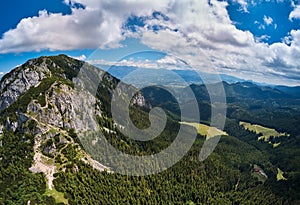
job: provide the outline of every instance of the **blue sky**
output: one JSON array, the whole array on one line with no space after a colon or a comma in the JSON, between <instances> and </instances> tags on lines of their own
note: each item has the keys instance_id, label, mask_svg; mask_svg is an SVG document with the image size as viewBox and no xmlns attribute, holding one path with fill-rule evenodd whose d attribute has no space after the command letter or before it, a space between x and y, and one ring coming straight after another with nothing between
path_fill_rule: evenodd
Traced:
<instances>
[{"instance_id":1,"label":"blue sky","mask_svg":"<svg viewBox=\"0 0 300 205\"><path fill-rule=\"evenodd\" d=\"M277 42L281 42L284 37L288 36L290 31L293 29L299 29L299 21L295 20L289 20L289 14L293 11L293 7L289 1L278 2L276 1L266 1L255 5L251 4L247 8L248 13L240 10L240 5L230 2L230 7L229 5L228 10L230 17L235 24L238 29L245 30L250 30L256 37L260 37L265 35L269 37L262 40L270 44ZM269 18L269 24L266 24L266 22Z\"/></svg>"},{"instance_id":2,"label":"blue sky","mask_svg":"<svg viewBox=\"0 0 300 205\"><path fill-rule=\"evenodd\" d=\"M160 61L157 65L179 63L170 56L181 59L189 64L193 68L201 71L223 73L250 80L273 84L300 85L300 8L299 1L287 0L250 1L242 0L219 1L215 0L192 0L182 1L176 0L154 1L142 0L133 1L129 0L42 0L13 0L2 2L0 17L0 74L6 72L30 59L45 55L56 55L62 53L90 62L111 65L115 63L145 67L150 67L147 63L155 61ZM171 55L163 56L159 59L151 59L149 53L142 51L161 51ZM123 61L119 62L122 58L138 51L143 58Z\"/></svg>"}]
</instances>

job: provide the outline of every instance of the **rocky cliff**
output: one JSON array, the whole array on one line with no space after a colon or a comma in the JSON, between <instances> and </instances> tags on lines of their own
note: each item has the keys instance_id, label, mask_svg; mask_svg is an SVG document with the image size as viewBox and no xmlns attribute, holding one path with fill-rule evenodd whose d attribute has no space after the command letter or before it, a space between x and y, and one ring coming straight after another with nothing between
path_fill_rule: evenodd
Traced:
<instances>
[{"instance_id":1,"label":"rocky cliff","mask_svg":"<svg viewBox=\"0 0 300 205\"><path fill-rule=\"evenodd\" d=\"M108 168L95 161L82 147L78 139L78 133L87 133L100 127L107 132L111 132L111 127L105 127L107 121L112 121L108 119L109 107L109 102L113 91L118 84L119 80L99 69L80 61L71 58L63 55L48 57L41 57L36 59L30 60L23 65L19 66L3 77L0 83L0 110L1 116L0 131L0 135L3 135L4 129L21 136L28 133L34 136L34 149L33 164L29 169L33 172L42 172L46 175L50 191L53 186L54 174L59 171L64 171L66 167L72 165L76 172L76 164L72 164L65 153L70 147L75 149L77 154L74 157L80 158L83 162L101 171ZM139 92L133 99L132 103L141 106L145 106L145 99ZM88 72L82 74L81 78L78 78L79 70L89 68ZM93 85L92 81L100 82L99 87ZM124 84L118 88L130 87L133 91L135 89ZM97 120L97 118L104 122L101 126Z\"/></svg>"}]
</instances>

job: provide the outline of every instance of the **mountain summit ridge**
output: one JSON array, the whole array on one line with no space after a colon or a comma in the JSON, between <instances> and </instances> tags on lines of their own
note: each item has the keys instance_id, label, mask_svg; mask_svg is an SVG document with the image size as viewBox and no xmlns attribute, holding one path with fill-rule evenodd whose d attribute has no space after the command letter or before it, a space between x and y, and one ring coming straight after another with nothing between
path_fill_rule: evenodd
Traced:
<instances>
[{"instance_id":1,"label":"mountain summit ridge","mask_svg":"<svg viewBox=\"0 0 300 205\"><path fill-rule=\"evenodd\" d=\"M75 133L82 132L86 132L90 129L94 129L98 126L96 120L92 117L96 111L100 117L102 115L100 109L97 105L98 99L90 93L81 91L74 88L74 84L71 80L76 77L81 67L85 65L98 71L98 68L94 68L90 65L63 55L58 56L42 57L27 61L26 63L14 69L3 77L0 83L0 107L2 122L0 128L2 133L8 131L21 135L25 133L29 133L34 136L34 152L33 163L29 170L36 173L42 172L46 175L48 187L52 191L54 175L59 169L65 169L65 165L56 160L68 146L75 146L78 153L81 153L83 161L88 164L101 171L108 168L93 160L82 148ZM113 81L114 77L108 77L104 76L107 80L111 79ZM84 112L87 114L82 116L80 112ZM54 161L50 164L44 161ZM100 75L105 72L99 70ZM96 107L91 107L91 105L96 105ZM57 136L58 140L54 140Z\"/></svg>"}]
</instances>

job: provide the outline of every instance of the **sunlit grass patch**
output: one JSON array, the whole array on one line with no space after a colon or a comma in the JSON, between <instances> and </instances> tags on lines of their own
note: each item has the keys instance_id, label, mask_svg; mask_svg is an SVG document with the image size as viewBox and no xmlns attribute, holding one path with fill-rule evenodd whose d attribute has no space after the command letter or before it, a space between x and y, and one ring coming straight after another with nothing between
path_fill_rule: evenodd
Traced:
<instances>
[{"instance_id":1,"label":"sunlit grass patch","mask_svg":"<svg viewBox=\"0 0 300 205\"><path fill-rule=\"evenodd\" d=\"M283 176L284 172L278 168L277 169L277 181L283 180L287 180L288 179Z\"/></svg>"},{"instance_id":2,"label":"sunlit grass patch","mask_svg":"<svg viewBox=\"0 0 300 205\"><path fill-rule=\"evenodd\" d=\"M45 194L47 196L52 196L55 200L56 203L60 203L69 204L68 201L69 200L64 198L64 194L61 192L59 192L53 187L51 191L47 186Z\"/></svg>"},{"instance_id":3,"label":"sunlit grass patch","mask_svg":"<svg viewBox=\"0 0 300 205\"><path fill-rule=\"evenodd\" d=\"M203 124L199 123L189 122L179 122L182 124L188 125L196 128L198 133L203 136L206 136L206 139L208 139L212 137L225 135L227 136L229 135L225 132L217 128L208 126L208 125Z\"/></svg>"},{"instance_id":4,"label":"sunlit grass patch","mask_svg":"<svg viewBox=\"0 0 300 205\"><path fill-rule=\"evenodd\" d=\"M261 139L261 141L268 142L273 145L273 148L279 147L280 143L270 143L270 137L280 137L289 136L289 134L285 133L281 133L272 128L265 127L260 125L248 123L246 122L241 122L243 121L239 122L239 125L244 127L244 129L254 132L258 135L262 135L258 137L259 142Z\"/></svg>"}]
</instances>

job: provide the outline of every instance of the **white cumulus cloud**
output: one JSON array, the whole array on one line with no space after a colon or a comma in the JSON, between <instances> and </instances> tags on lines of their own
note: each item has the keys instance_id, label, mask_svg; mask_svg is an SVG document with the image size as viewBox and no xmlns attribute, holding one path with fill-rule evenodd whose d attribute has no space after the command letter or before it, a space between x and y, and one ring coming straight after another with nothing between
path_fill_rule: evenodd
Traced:
<instances>
[{"instance_id":1,"label":"white cumulus cloud","mask_svg":"<svg viewBox=\"0 0 300 205\"><path fill-rule=\"evenodd\" d=\"M245 12L248 13L249 12L247 6L248 8L248 4L246 0L233 0L233 2L238 2L236 3L240 4L241 9Z\"/></svg>"},{"instance_id":2,"label":"white cumulus cloud","mask_svg":"<svg viewBox=\"0 0 300 205\"><path fill-rule=\"evenodd\" d=\"M268 38L268 36L263 36L257 40L249 31L241 31L234 26L230 19L226 9L227 3L212 0L210 6L202 1L190 1L186 4L178 2L168 11L167 15L173 17L169 24L169 30L151 31L144 31L142 38L142 42L156 49L160 49L174 54L185 60L195 68L208 72L218 72L230 74L247 79L255 80L267 83L278 83L294 85L299 84L300 76L300 69L299 61L297 56L300 50L298 30L292 31L290 35L290 45L280 42L274 45L270 45L261 42L262 38ZM269 16L264 18L268 24L274 23ZM175 27L179 31L174 31ZM217 69L214 71L213 67Z\"/></svg>"},{"instance_id":3,"label":"white cumulus cloud","mask_svg":"<svg viewBox=\"0 0 300 205\"><path fill-rule=\"evenodd\" d=\"M29 51L38 51L46 49L52 50L67 50L87 48L95 49L96 48L111 48L120 46L119 42L124 39L122 27L126 19L131 15L150 15L155 8L162 11L167 7L168 1L162 2L157 0L149 1L143 0L137 1L127 0L123 1L105 0L100 1L96 0L69 0L70 4L79 3L85 5L85 9L79 8L72 8L72 13L69 15L64 15L60 13L49 13L44 10L39 12L38 16L25 18L20 21L16 28L6 32L0 40L0 53L20 52Z\"/></svg>"},{"instance_id":4,"label":"white cumulus cloud","mask_svg":"<svg viewBox=\"0 0 300 205\"><path fill-rule=\"evenodd\" d=\"M273 19L272 18L265 15L264 14L264 18L263 19L266 25L271 25L273 23Z\"/></svg>"},{"instance_id":5,"label":"white cumulus cloud","mask_svg":"<svg viewBox=\"0 0 300 205\"><path fill-rule=\"evenodd\" d=\"M190 69L189 65L188 65L183 61L175 56L167 55L166 56L160 59L156 60L147 60L149 59L142 60L128 59L124 59L120 61L109 61L102 59L93 60L89 60L87 61L91 64L103 66L116 66L120 67L125 66L140 68L153 69L167 69L171 70L178 69L182 70L186 69Z\"/></svg>"},{"instance_id":6,"label":"white cumulus cloud","mask_svg":"<svg viewBox=\"0 0 300 205\"><path fill-rule=\"evenodd\" d=\"M289 20L292 21L294 19L300 19L300 5L296 5L298 6L295 6L294 10L289 14Z\"/></svg>"},{"instance_id":7,"label":"white cumulus cloud","mask_svg":"<svg viewBox=\"0 0 300 205\"><path fill-rule=\"evenodd\" d=\"M83 61L87 59L88 58L84 55L80 55L82 56L69 56L75 59Z\"/></svg>"}]
</instances>

